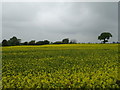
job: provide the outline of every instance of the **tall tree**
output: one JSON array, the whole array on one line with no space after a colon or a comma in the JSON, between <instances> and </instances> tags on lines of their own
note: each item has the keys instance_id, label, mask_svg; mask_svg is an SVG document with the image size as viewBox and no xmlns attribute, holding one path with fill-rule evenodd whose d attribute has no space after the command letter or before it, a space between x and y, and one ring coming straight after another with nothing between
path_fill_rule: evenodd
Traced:
<instances>
[{"instance_id":1,"label":"tall tree","mask_svg":"<svg viewBox=\"0 0 120 90\"><path fill-rule=\"evenodd\" d=\"M37 44L35 45L44 45L44 41L39 41L35 43Z\"/></svg>"},{"instance_id":2,"label":"tall tree","mask_svg":"<svg viewBox=\"0 0 120 90\"><path fill-rule=\"evenodd\" d=\"M69 39L67 38L66 38L61 41L65 44L68 44L69 43Z\"/></svg>"},{"instance_id":3,"label":"tall tree","mask_svg":"<svg viewBox=\"0 0 120 90\"><path fill-rule=\"evenodd\" d=\"M35 45L35 40L31 40L29 43L29 45Z\"/></svg>"},{"instance_id":4,"label":"tall tree","mask_svg":"<svg viewBox=\"0 0 120 90\"><path fill-rule=\"evenodd\" d=\"M16 38L18 37L13 36L12 39L11 37L9 41L8 39L8 45L12 46L19 45L20 45L20 41L22 40L18 39Z\"/></svg>"},{"instance_id":5,"label":"tall tree","mask_svg":"<svg viewBox=\"0 0 120 90\"><path fill-rule=\"evenodd\" d=\"M98 36L98 40L102 40L103 43L109 42L107 41L111 38L109 37L112 37L112 34L108 32L103 32L103 34L102 32L100 36Z\"/></svg>"},{"instance_id":6,"label":"tall tree","mask_svg":"<svg viewBox=\"0 0 120 90\"><path fill-rule=\"evenodd\" d=\"M44 44L49 44L50 42L48 40L44 40Z\"/></svg>"},{"instance_id":7,"label":"tall tree","mask_svg":"<svg viewBox=\"0 0 120 90\"><path fill-rule=\"evenodd\" d=\"M8 46L8 42L5 38L2 42L2 46Z\"/></svg>"}]
</instances>

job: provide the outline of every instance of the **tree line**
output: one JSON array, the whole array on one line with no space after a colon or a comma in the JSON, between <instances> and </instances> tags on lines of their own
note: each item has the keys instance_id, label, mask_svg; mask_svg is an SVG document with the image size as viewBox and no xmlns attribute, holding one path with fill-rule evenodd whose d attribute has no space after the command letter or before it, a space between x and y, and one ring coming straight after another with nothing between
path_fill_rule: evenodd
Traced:
<instances>
[{"instance_id":1,"label":"tree line","mask_svg":"<svg viewBox=\"0 0 120 90\"><path fill-rule=\"evenodd\" d=\"M71 40L70 42L69 38L66 38L61 41L51 42L49 40L37 41L37 42L34 40L32 40L29 42L26 41L26 42L21 43L21 39L18 39L18 38L14 36L8 40L4 39L2 42L2 46L10 46L23 45L40 45L53 44L75 44L76 42L76 40Z\"/></svg>"},{"instance_id":2,"label":"tree line","mask_svg":"<svg viewBox=\"0 0 120 90\"><path fill-rule=\"evenodd\" d=\"M51 42L49 40L37 41L37 42L34 40L29 41L31 42L25 42L21 43L21 39L18 39L18 38L14 36L8 40L4 39L2 42L2 46L10 46L23 45L40 45L53 44L76 44L77 43L76 40L71 40L70 42L69 38L66 38L61 41ZM104 32L99 35L101 36L98 36L98 40L102 41L100 42L103 43L105 44L107 41L108 43L108 41L112 36L112 34L108 32ZM114 41L113 43L115 43ZM119 43L118 41L117 43Z\"/></svg>"}]
</instances>

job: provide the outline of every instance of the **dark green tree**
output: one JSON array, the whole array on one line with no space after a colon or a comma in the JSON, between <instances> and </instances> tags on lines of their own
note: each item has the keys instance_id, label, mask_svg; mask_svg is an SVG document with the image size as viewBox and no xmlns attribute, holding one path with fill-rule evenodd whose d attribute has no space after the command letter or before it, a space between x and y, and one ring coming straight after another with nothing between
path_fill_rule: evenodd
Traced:
<instances>
[{"instance_id":1,"label":"dark green tree","mask_svg":"<svg viewBox=\"0 0 120 90\"><path fill-rule=\"evenodd\" d=\"M31 40L29 43L29 45L35 45L35 40Z\"/></svg>"},{"instance_id":2,"label":"dark green tree","mask_svg":"<svg viewBox=\"0 0 120 90\"><path fill-rule=\"evenodd\" d=\"M8 45L12 46L19 45L20 45L21 39L17 39L17 37L13 36L12 39L11 37L9 41L8 39Z\"/></svg>"},{"instance_id":3,"label":"dark green tree","mask_svg":"<svg viewBox=\"0 0 120 90\"><path fill-rule=\"evenodd\" d=\"M66 38L62 40L62 43L67 44L69 43L69 39L67 38Z\"/></svg>"},{"instance_id":4,"label":"dark green tree","mask_svg":"<svg viewBox=\"0 0 120 90\"><path fill-rule=\"evenodd\" d=\"M35 45L44 45L44 41L39 41L35 43L37 44Z\"/></svg>"},{"instance_id":5,"label":"dark green tree","mask_svg":"<svg viewBox=\"0 0 120 90\"><path fill-rule=\"evenodd\" d=\"M44 40L44 44L49 44L50 42L48 40Z\"/></svg>"},{"instance_id":6,"label":"dark green tree","mask_svg":"<svg viewBox=\"0 0 120 90\"><path fill-rule=\"evenodd\" d=\"M104 43L109 42L107 41L111 38L109 37L112 37L112 34L108 32L103 32L103 34L102 32L100 36L98 36L98 40L100 40Z\"/></svg>"},{"instance_id":7,"label":"dark green tree","mask_svg":"<svg viewBox=\"0 0 120 90\"><path fill-rule=\"evenodd\" d=\"M5 38L2 42L2 46L8 46L8 42Z\"/></svg>"},{"instance_id":8,"label":"dark green tree","mask_svg":"<svg viewBox=\"0 0 120 90\"><path fill-rule=\"evenodd\" d=\"M24 42L23 45L28 45L28 42Z\"/></svg>"}]
</instances>

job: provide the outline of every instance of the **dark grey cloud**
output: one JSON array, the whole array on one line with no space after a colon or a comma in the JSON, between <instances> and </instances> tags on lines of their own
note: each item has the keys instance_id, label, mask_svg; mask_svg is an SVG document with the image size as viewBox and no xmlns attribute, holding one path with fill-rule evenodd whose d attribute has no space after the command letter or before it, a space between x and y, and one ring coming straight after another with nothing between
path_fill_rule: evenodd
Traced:
<instances>
[{"instance_id":1,"label":"dark grey cloud","mask_svg":"<svg viewBox=\"0 0 120 90\"><path fill-rule=\"evenodd\" d=\"M114 35L113 36L110 41L117 41L118 39L118 3L116 2L84 2L86 3L80 2L64 2L66 3L60 2L48 2L32 3L26 2L28 3L23 2L25 3L3 3L2 11L3 27L3 38L9 39L10 37L15 36L22 39L22 41L29 41L33 39L38 40L42 40L47 39L51 41L62 40L60 39L66 38L75 39L79 42L98 42L97 38L100 33L106 31L110 32Z\"/></svg>"}]
</instances>

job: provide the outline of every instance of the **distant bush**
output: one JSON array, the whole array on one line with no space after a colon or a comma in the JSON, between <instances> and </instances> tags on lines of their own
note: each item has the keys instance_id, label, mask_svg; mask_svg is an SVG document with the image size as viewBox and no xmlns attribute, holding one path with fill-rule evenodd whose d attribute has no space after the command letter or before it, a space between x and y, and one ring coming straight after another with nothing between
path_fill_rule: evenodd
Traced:
<instances>
[{"instance_id":1,"label":"distant bush","mask_svg":"<svg viewBox=\"0 0 120 90\"><path fill-rule=\"evenodd\" d=\"M63 42L59 41L57 41L52 44L63 44Z\"/></svg>"}]
</instances>

